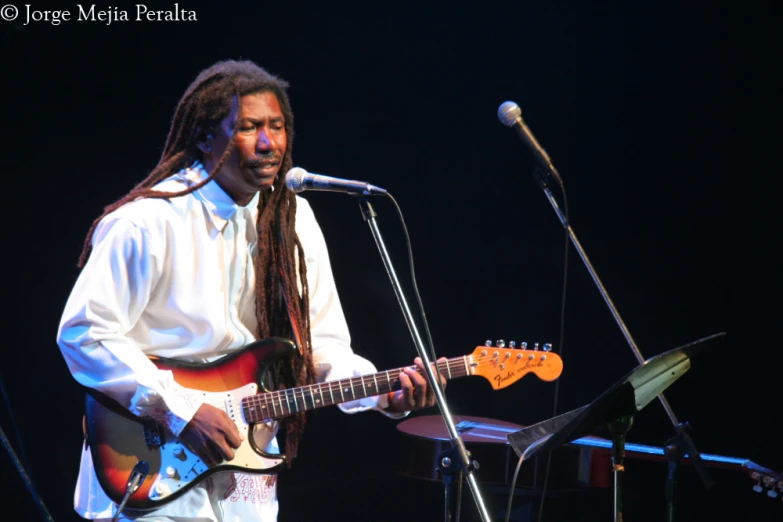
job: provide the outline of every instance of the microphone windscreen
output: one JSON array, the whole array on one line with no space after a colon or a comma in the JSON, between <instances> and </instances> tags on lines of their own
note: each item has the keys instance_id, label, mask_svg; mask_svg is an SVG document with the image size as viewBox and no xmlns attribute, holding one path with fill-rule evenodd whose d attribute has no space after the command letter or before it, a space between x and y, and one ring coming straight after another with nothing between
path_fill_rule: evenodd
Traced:
<instances>
[{"instance_id":1,"label":"microphone windscreen","mask_svg":"<svg viewBox=\"0 0 783 522\"><path fill-rule=\"evenodd\" d=\"M498 119L505 125L511 127L521 115L521 110L515 102L507 101L500 105L498 112Z\"/></svg>"},{"instance_id":2,"label":"microphone windscreen","mask_svg":"<svg viewBox=\"0 0 783 522\"><path fill-rule=\"evenodd\" d=\"M308 173L305 169L298 167L294 167L287 172L285 176L285 183L288 189L295 193L301 192L305 190L304 181Z\"/></svg>"}]
</instances>

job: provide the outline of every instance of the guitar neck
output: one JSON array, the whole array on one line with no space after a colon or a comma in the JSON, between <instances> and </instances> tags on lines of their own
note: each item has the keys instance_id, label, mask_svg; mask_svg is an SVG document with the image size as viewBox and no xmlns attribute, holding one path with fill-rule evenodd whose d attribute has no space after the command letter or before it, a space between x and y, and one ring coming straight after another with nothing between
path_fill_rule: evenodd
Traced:
<instances>
[{"instance_id":1,"label":"guitar neck","mask_svg":"<svg viewBox=\"0 0 783 522\"><path fill-rule=\"evenodd\" d=\"M248 423L254 423L281 418L303 412L386 393L400 388L400 375L404 369L400 368L373 374L257 394L242 399L242 410ZM448 379L471 375L471 369L474 365L471 354L435 363L439 373Z\"/></svg>"}]
</instances>

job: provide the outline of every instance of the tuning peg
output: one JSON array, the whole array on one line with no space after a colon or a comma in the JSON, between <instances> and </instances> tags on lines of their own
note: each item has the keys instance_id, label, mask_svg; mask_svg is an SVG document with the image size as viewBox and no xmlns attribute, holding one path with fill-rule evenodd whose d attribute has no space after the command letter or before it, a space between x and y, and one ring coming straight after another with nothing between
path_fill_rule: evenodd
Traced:
<instances>
[{"instance_id":1,"label":"tuning peg","mask_svg":"<svg viewBox=\"0 0 783 522\"><path fill-rule=\"evenodd\" d=\"M550 343L545 343L543 347L543 350L546 351L551 351L552 349L552 344Z\"/></svg>"},{"instance_id":2,"label":"tuning peg","mask_svg":"<svg viewBox=\"0 0 783 522\"><path fill-rule=\"evenodd\" d=\"M484 344L485 346L492 347L492 341L490 340L486 340Z\"/></svg>"},{"instance_id":3,"label":"tuning peg","mask_svg":"<svg viewBox=\"0 0 783 522\"><path fill-rule=\"evenodd\" d=\"M526 350L528 347L528 343L526 342L521 342L520 345L521 348Z\"/></svg>"},{"instance_id":4,"label":"tuning peg","mask_svg":"<svg viewBox=\"0 0 783 522\"><path fill-rule=\"evenodd\" d=\"M539 351L539 343L535 342L537 343L534 343L534 347L533 349L537 351L538 349Z\"/></svg>"},{"instance_id":5,"label":"tuning peg","mask_svg":"<svg viewBox=\"0 0 783 522\"><path fill-rule=\"evenodd\" d=\"M496 346L502 348L506 346L506 344L504 340L502 339L500 339L496 341Z\"/></svg>"},{"instance_id":6,"label":"tuning peg","mask_svg":"<svg viewBox=\"0 0 783 522\"><path fill-rule=\"evenodd\" d=\"M767 493L768 496L772 498L776 498L778 495L778 493L774 490L768 490Z\"/></svg>"}]
</instances>

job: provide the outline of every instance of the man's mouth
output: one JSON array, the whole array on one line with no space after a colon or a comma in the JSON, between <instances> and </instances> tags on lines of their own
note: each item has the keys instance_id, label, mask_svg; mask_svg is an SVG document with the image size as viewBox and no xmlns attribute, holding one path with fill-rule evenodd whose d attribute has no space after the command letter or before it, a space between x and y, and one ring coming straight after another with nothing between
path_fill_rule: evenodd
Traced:
<instances>
[{"instance_id":1,"label":"man's mouth","mask_svg":"<svg viewBox=\"0 0 783 522\"><path fill-rule=\"evenodd\" d=\"M256 160L246 162L246 167L252 170L264 170L276 168L279 168L281 161L279 160L270 160L268 161Z\"/></svg>"}]
</instances>

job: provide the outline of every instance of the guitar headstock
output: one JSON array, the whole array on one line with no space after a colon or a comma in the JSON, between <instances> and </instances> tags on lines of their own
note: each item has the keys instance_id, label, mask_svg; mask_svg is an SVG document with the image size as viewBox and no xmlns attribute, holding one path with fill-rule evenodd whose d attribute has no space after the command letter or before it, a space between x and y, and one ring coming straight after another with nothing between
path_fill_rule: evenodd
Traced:
<instances>
[{"instance_id":1,"label":"guitar headstock","mask_svg":"<svg viewBox=\"0 0 783 522\"><path fill-rule=\"evenodd\" d=\"M759 493L766 491L766 495L772 498L776 498L783 495L783 474L772 471L757 464L751 461L746 461L743 466L749 475L756 483L753 487L753 490Z\"/></svg>"},{"instance_id":2,"label":"guitar headstock","mask_svg":"<svg viewBox=\"0 0 783 522\"><path fill-rule=\"evenodd\" d=\"M559 355L553 352L551 343L545 343L539 347L539 343L534 343L532 349L528 349L528 342L519 342L519 349L514 341L509 341L508 346L504 340L498 340L493 345L493 341L487 341L484 346L477 346L471 356L471 374L485 377L492 385L494 389L505 388L531 372L544 381L553 381L561 375L563 368L563 362Z\"/></svg>"}]
</instances>

